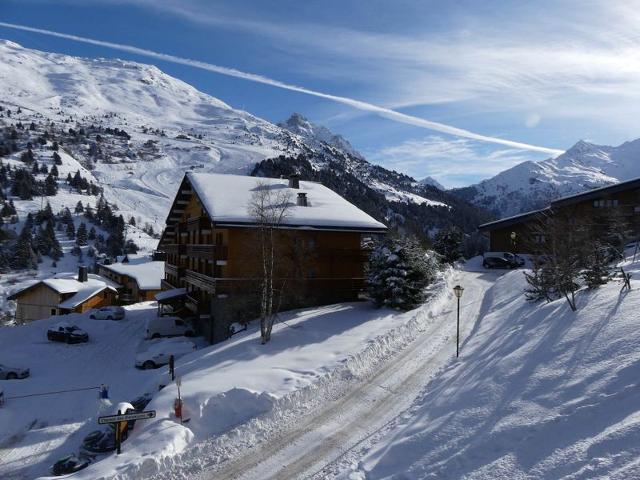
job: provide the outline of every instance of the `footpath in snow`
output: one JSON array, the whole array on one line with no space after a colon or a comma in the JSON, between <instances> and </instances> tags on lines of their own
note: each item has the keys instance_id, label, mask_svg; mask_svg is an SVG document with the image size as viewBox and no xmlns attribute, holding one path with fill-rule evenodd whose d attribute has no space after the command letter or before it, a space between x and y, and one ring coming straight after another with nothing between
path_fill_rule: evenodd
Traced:
<instances>
[{"instance_id":1,"label":"footpath in snow","mask_svg":"<svg viewBox=\"0 0 640 480\"><path fill-rule=\"evenodd\" d=\"M640 306L639 278L640 264L627 262L625 269L633 274L631 292L620 294L620 282L613 282L594 291L581 291L578 296L578 312L571 312L565 300L533 304L526 302L523 294L526 284L522 271L512 271L501 277L487 293L484 315L463 347L460 361L452 363L430 383L410 409L371 439L337 469L336 477L350 480L399 478L416 479L480 479L484 480L539 479L640 479L640 327L638 313Z\"/></svg>"}]
</instances>

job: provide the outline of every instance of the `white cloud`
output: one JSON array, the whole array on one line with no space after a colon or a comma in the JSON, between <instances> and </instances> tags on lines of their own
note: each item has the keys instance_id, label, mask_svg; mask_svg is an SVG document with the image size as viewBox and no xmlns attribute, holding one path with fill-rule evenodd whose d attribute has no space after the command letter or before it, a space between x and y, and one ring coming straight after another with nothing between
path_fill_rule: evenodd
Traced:
<instances>
[{"instance_id":1,"label":"white cloud","mask_svg":"<svg viewBox=\"0 0 640 480\"><path fill-rule=\"evenodd\" d=\"M457 187L469 184L469 179L490 177L504 170L524 161L544 158L514 149L497 149L489 150L479 147L477 143L466 139L446 139L440 136L429 136L424 138L406 141L399 144L386 147L376 151L367 152L367 158L386 167L405 172L416 178L431 176L447 187Z\"/></svg>"},{"instance_id":2,"label":"white cloud","mask_svg":"<svg viewBox=\"0 0 640 480\"><path fill-rule=\"evenodd\" d=\"M525 125L529 128L531 128L535 127L539 124L541 120L541 116L539 114L535 113L531 113L526 117L525 121Z\"/></svg>"}]
</instances>

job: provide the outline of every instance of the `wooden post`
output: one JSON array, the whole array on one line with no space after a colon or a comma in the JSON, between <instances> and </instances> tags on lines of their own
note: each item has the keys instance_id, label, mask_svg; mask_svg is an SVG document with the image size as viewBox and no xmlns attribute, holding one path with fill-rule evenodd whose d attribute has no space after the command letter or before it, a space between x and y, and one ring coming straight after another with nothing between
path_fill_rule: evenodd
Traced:
<instances>
[{"instance_id":1,"label":"wooden post","mask_svg":"<svg viewBox=\"0 0 640 480\"><path fill-rule=\"evenodd\" d=\"M121 454L121 439L120 424L123 422L118 422L114 425L116 426L116 431L115 435L116 445L117 455Z\"/></svg>"}]
</instances>

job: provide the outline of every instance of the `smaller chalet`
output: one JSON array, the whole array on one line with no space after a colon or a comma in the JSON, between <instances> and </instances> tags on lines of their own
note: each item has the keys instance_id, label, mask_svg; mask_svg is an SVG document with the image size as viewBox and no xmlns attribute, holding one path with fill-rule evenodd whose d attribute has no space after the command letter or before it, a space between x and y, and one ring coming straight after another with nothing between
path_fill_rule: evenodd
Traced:
<instances>
[{"instance_id":1,"label":"smaller chalet","mask_svg":"<svg viewBox=\"0 0 640 480\"><path fill-rule=\"evenodd\" d=\"M16 319L23 322L47 318L51 316L72 313L81 313L94 308L115 304L117 299L117 292L120 285L99 275L89 274L86 267L80 266L77 274L73 273L60 273L51 278L41 280L11 295L8 299L17 301Z\"/></svg>"},{"instance_id":2,"label":"smaller chalet","mask_svg":"<svg viewBox=\"0 0 640 480\"><path fill-rule=\"evenodd\" d=\"M112 263L102 263L98 264L98 274L112 281L121 285L119 292L119 297L120 303L128 304L146 301L151 301L155 299L155 295L161 291L161 281L164 277L164 261L155 261L150 256L144 255L127 254L119 261Z\"/></svg>"},{"instance_id":3,"label":"smaller chalet","mask_svg":"<svg viewBox=\"0 0 640 480\"><path fill-rule=\"evenodd\" d=\"M563 215L567 218L576 222L582 218L588 218L593 225L604 224L607 218L614 216L624 219L636 236L640 233L640 178L627 181L590 190L577 194L563 197L553 201L545 208L502 219L478 226L478 230L489 236L490 251L510 251L516 253L527 253L537 243L543 243L545 240L540 227L548 216Z\"/></svg>"}]
</instances>

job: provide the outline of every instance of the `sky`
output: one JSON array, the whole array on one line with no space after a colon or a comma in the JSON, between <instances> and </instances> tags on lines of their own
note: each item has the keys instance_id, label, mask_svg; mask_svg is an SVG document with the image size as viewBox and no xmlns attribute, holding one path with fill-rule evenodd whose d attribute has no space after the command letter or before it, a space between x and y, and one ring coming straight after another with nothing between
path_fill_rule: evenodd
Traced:
<instances>
[{"instance_id":1,"label":"sky","mask_svg":"<svg viewBox=\"0 0 640 480\"><path fill-rule=\"evenodd\" d=\"M114 57L150 63L233 106L274 122L284 120L295 111L347 138L368 160L419 178L431 176L447 187L468 186L523 161L547 159L582 139L600 144L615 145L639 137L640 97L640 1L545 1L530 2L395 0L255 1L155 0L0 0L0 22L47 30L127 46L121 49L0 26L0 36L30 48L88 57Z\"/></svg>"}]
</instances>

